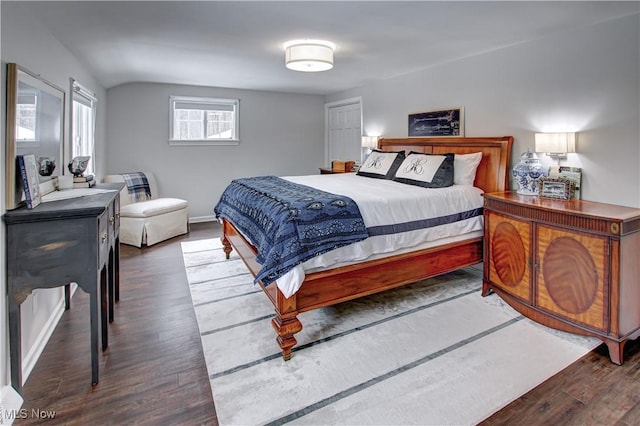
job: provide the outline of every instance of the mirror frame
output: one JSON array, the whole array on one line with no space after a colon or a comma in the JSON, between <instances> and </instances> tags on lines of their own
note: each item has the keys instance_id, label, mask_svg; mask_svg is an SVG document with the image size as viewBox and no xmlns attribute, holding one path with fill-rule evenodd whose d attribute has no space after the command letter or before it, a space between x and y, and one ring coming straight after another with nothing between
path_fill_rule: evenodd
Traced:
<instances>
[{"instance_id":1,"label":"mirror frame","mask_svg":"<svg viewBox=\"0 0 640 426\"><path fill-rule=\"evenodd\" d=\"M25 204L22 200L22 186L17 163L16 119L17 115L18 88L21 77L28 81L38 80L41 89L58 98L60 102L60 121L59 125L60 131L59 163L60 170L64 170L65 165L64 150L65 142L64 138L65 134L64 128L65 122L65 108L66 94L65 90L44 79L39 75L34 73L15 63L7 63L6 106L6 127L5 131L6 139L5 166L5 210L13 210Z\"/></svg>"}]
</instances>

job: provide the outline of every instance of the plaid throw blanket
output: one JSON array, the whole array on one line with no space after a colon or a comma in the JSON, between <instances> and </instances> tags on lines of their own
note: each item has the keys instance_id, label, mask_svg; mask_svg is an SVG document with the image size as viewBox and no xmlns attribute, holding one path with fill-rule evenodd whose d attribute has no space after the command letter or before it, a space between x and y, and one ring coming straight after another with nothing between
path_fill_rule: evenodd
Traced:
<instances>
[{"instance_id":1,"label":"plaid throw blanket","mask_svg":"<svg viewBox=\"0 0 640 426\"><path fill-rule=\"evenodd\" d=\"M358 207L352 199L288 181L275 176L264 176L251 178L236 179L226 188L214 210L216 217L228 219L246 236L258 250L256 259L262 267L256 278L256 282L260 280L266 285L274 281L298 264L327 251L368 238L368 233Z\"/></svg>"},{"instance_id":2,"label":"plaid throw blanket","mask_svg":"<svg viewBox=\"0 0 640 426\"><path fill-rule=\"evenodd\" d=\"M128 192L129 194L133 194L137 202L151 199L151 193L149 183L147 178L144 173L140 172L133 173L129 173L121 174L127 186Z\"/></svg>"}]
</instances>

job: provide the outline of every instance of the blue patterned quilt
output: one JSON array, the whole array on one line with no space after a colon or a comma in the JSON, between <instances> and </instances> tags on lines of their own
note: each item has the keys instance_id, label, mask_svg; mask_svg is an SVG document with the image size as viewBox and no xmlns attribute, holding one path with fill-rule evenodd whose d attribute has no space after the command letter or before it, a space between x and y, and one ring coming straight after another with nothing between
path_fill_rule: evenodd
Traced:
<instances>
[{"instance_id":1,"label":"blue patterned quilt","mask_svg":"<svg viewBox=\"0 0 640 426\"><path fill-rule=\"evenodd\" d=\"M275 176L263 176L233 180L223 193L220 200L214 209L216 217L227 219L252 242L259 252L256 259L263 267L255 278L267 285L276 280L298 264L316 256L339 247L368 238L368 233L357 205L351 198L322 191L305 185L297 184Z\"/></svg>"}]
</instances>

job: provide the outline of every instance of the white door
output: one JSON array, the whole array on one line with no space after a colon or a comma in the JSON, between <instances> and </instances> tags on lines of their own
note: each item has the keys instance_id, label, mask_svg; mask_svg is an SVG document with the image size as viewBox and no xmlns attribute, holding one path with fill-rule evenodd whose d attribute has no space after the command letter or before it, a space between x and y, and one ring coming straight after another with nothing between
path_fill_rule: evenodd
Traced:
<instances>
[{"instance_id":1,"label":"white door","mask_svg":"<svg viewBox=\"0 0 640 426\"><path fill-rule=\"evenodd\" d=\"M359 98L345 101L332 103L326 105L327 137L327 141L325 165L329 166L333 160L355 161L360 164L362 151L361 146L362 134L361 127L362 123L361 102Z\"/></svg>"}]
</instances>

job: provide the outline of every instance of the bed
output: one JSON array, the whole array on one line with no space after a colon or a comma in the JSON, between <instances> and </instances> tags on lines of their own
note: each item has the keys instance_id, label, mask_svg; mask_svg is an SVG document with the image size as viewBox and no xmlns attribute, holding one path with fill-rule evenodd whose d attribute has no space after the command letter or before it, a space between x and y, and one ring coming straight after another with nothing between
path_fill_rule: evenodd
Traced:
<instances>
[{"instance_id":1,"label":"bed","mask_svg":"<svg viewBox=\"0 0 640 426\"><path fill-rule=\"evenodd\" d=\"M332 305L457 270L482 262L483 256L483 232L475 230L454 238L448 237L411 248L376 255L360 261L348 261L325 267L317 266L306 271L293 290L283 287L276 281L265 284L260 279L256 280L275 308L275 317L270 321L277 334L276 339L285 361L291 358L292 349L297 343L294 335L302 330L302 324L298 318L299 313ZM472 186L480 193L508 190L510 158L513 137L396 138L379 139L378 151L395 152L399 151L432 154L454 153L459 155L482 152L482 156ZM259 278L262 266L258 259L258 250L230 219L222 217L222 241L227 258L234 249L253 275ZM382 180L370 179L372 185L380 184ZM348 249L342 247L335 250Z\"/></svg>"}]
</instances>

